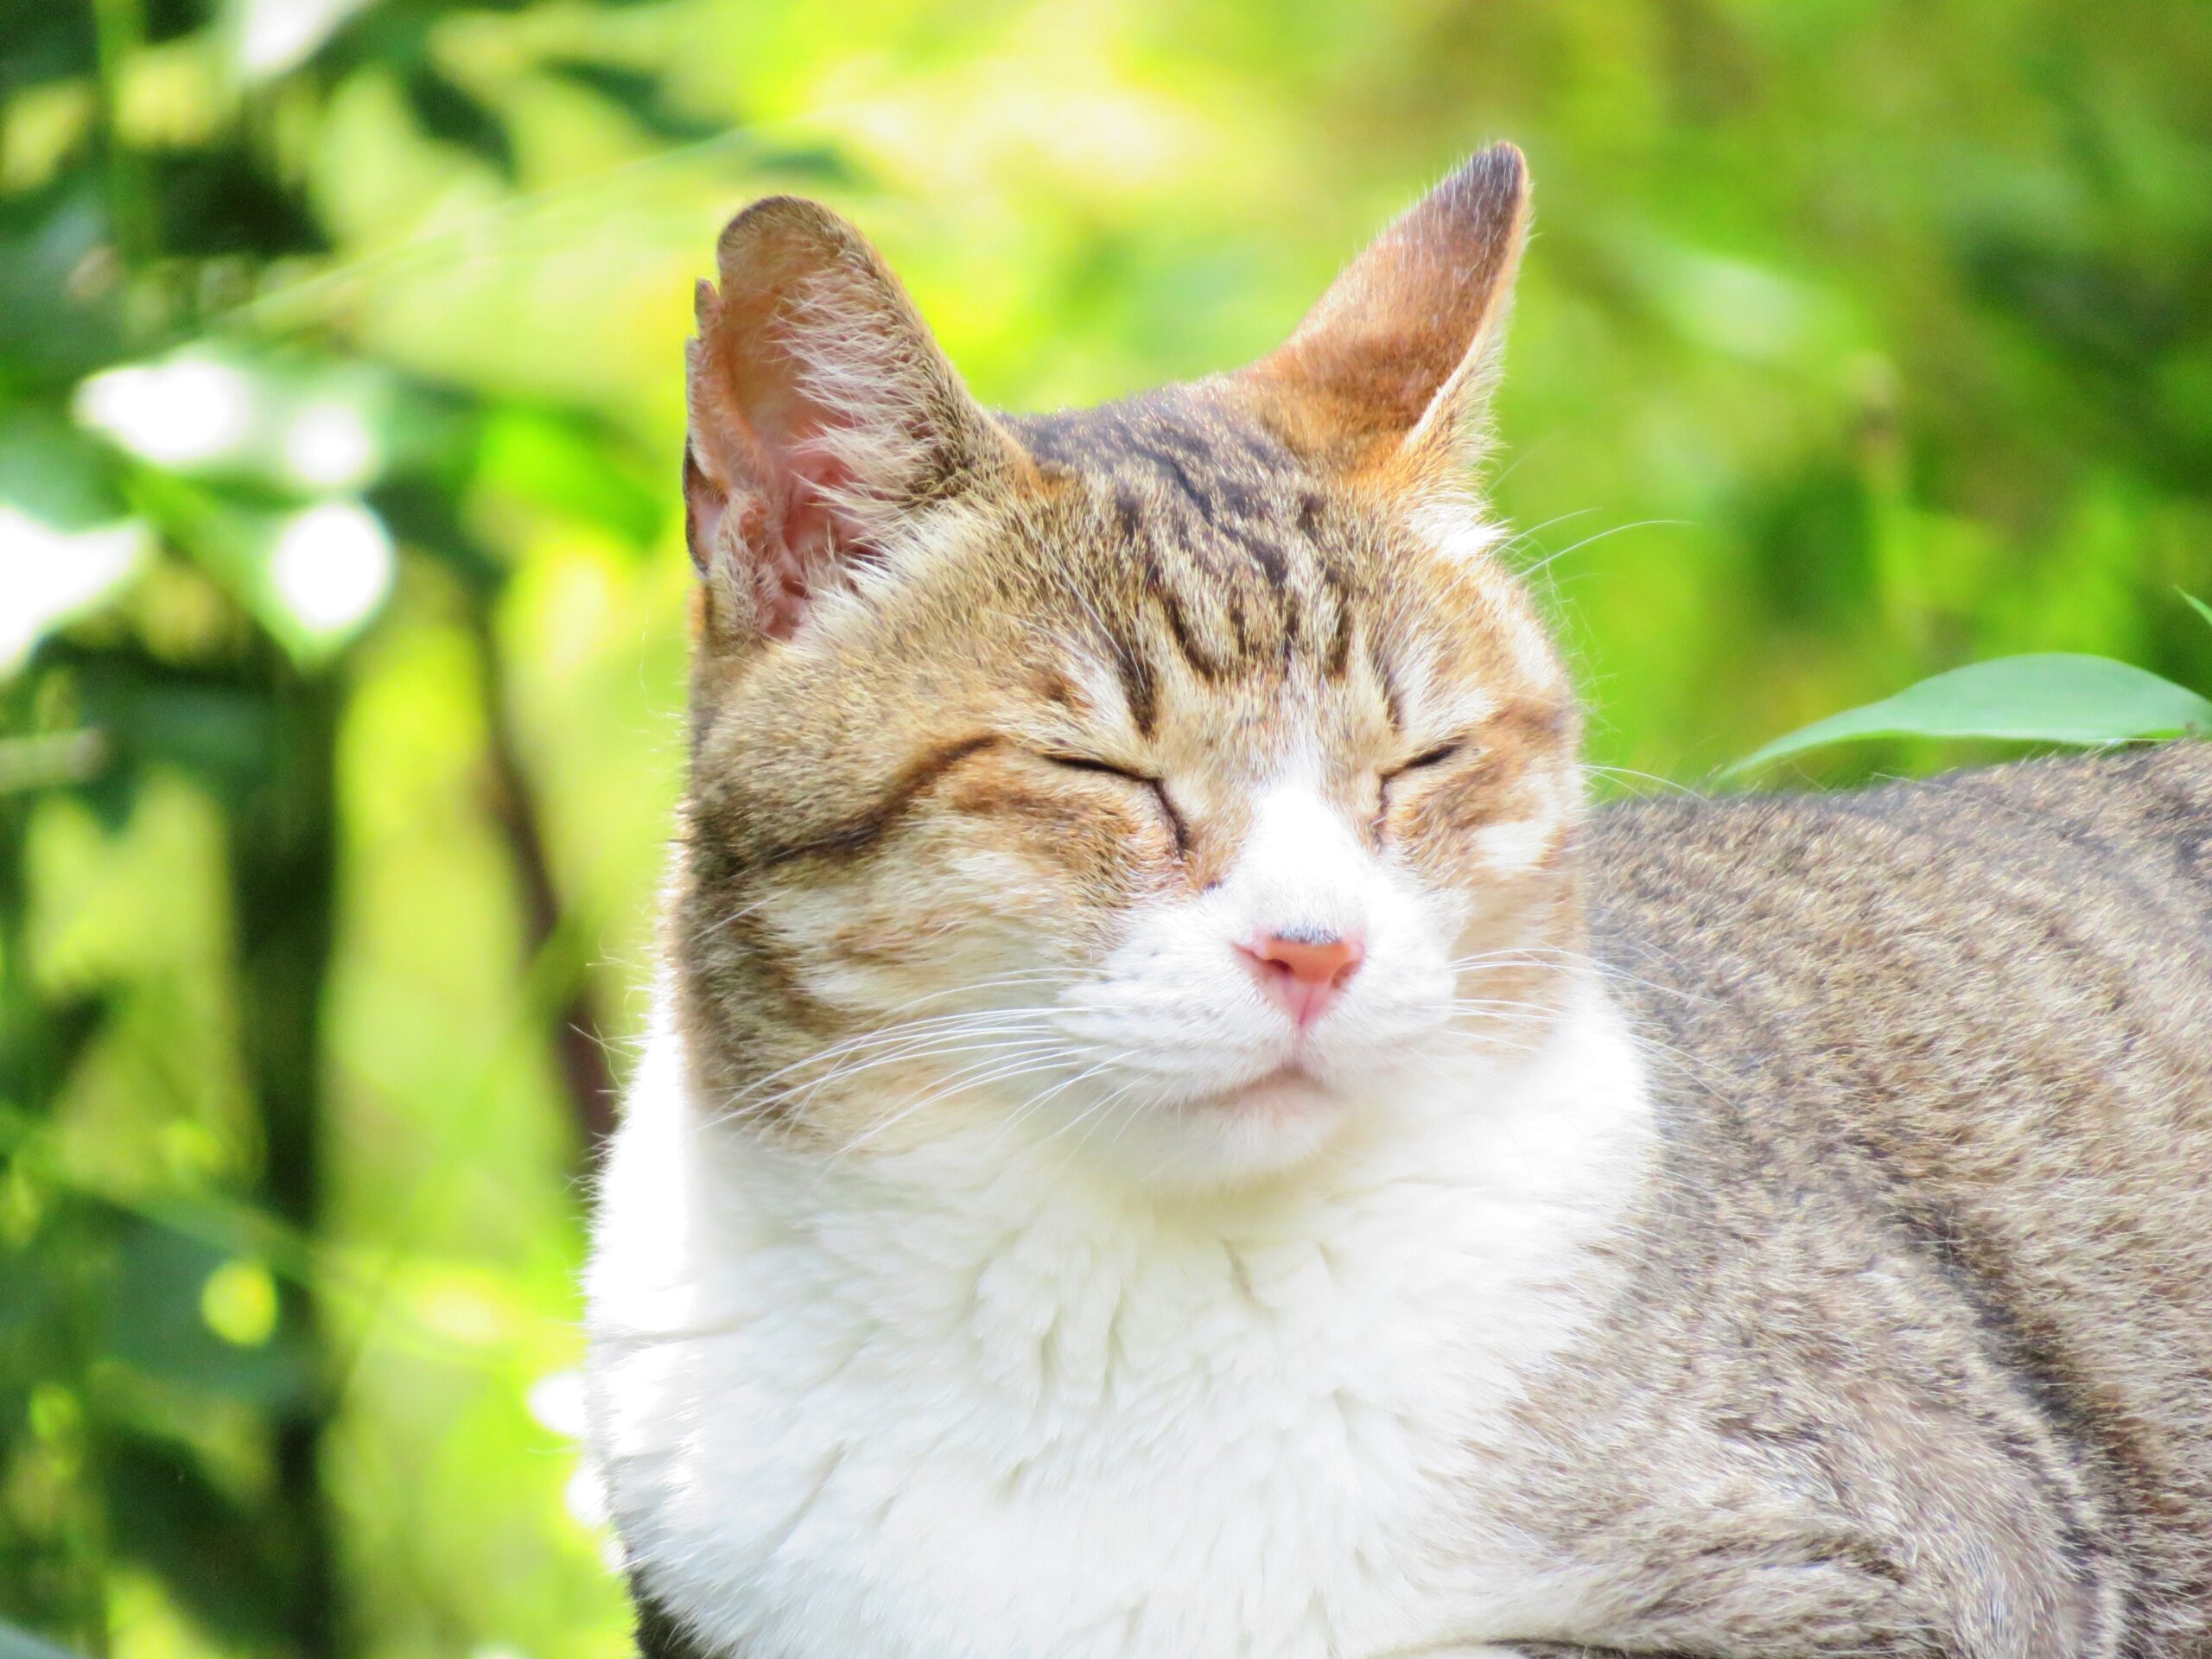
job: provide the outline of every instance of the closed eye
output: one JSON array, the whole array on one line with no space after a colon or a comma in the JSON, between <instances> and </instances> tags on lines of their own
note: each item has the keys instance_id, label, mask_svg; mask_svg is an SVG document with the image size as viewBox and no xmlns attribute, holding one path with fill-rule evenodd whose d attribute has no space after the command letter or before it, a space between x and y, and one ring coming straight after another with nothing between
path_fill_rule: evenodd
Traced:
<instances>
[{"instance_id":1,"label":"closed eye","mask_svg":"<svg viewBox=\"0 0 2212 1659\"><path fill-rule=\"evenodd\" d=\"M1452 758L1465 747L1464 740L1455 739L1428 749L1382 774L1384 782L1408 772L1435 766Z\"/></svg>"},{"instance_id":2,"label":"closed eye","mask_svg":"<svg viewBox=\"0 0 2212 1659\"><path fill-rule=\"evenodd\" d=\"M1149 775L1091 757L1057 753L1043 753L1039 757L1057 766L1069 769L1119 777L1150 785L1157 785L1158 780Z\"/></svg>"},{"instance_id":3,"label":"closed eye","mask_svg":"<svg viewBox=\"0 0 2212 1659\"><path fill-rule=\"evenodd\" d=\"M1379 772L1377 781L1377 805L1373 824L1374 832L1379 840L1384 837L1392 803L1393 784L1409 774L1433 770L1459 755L1468 746L1467 740L1463 738L1448 741L1421 752L1395 766Z\"/></svg>"},{"instance_id":4,"label":"closed eye","mask_svg":"<svg viewBox=\"0 0 2212 1659\"><path fill-rule=\"evenodd\" d=\"M1192 848L1188 824L1171 798L1161 779L1089 756L1046 752L1039 757L1063 768L1122 779L1147 787L1154 795L1173 834L1179 855L1187 856Z\"/></svg>"}]
</instances>

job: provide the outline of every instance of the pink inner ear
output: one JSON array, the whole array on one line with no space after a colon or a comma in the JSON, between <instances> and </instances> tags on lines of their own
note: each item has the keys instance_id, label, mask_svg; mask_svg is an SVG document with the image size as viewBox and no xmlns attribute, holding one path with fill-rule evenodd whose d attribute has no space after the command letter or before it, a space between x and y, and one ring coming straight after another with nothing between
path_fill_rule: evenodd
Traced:
<instances>
[{"instance_id":1,"label":"pink inner ear","mask_svg":"<svg viewBox=\"0 0 2212 1659\"><path fill-rule=\"evenodd\" d=\"M828 439L841 423L798 385L799 365L790 352L772 346L754 349L732 363L726 398L716 401L721 429L693 437L712 444L709 467L701 466L696 448L687 452L685 478L688 537L696 560L724 562L752 601L755 625L766 637L787 640L799 629L812 600L849 560L870 556L861 526L839 502L855 485L855 473ZM709 476L709 469L732 476L740 518L722 539L734 495Z\"/></svg>"},{"instance_id":2,"label":"pink inner ear","mask_svg":"<svg viewBox=\"0 0 2212 1659\"><path fill-rule=\"evenodd\" d=\"M695 464L686 475L693 550L735 630L789 639L822 595L849 582L856 563L878 560L897 514L941 481L980 481L1012 454L982 413L975 408L894 280L856 232L816 204L774 197L748 208L726 228L717 251L721 286L701 284L696 299L698 331L688 351L690 438Z\"/></svg>"},{"instance_id":3,"label":"pink inner ear","mask_svg":"<svg viewBox=\"0 0 2212 1659\"><path fill-rule=\"evenodd\" d=\"M772 441L767 445L781 493L779 534L767 560L763 628L772 638L789 639L802 623L811 601L855 560L870 556L859 524L839 504L839 496L854 484L854 470L825 447L821 438L833 423L817 414L810 431L797 442Z\"/></svg>"}]
</instances>

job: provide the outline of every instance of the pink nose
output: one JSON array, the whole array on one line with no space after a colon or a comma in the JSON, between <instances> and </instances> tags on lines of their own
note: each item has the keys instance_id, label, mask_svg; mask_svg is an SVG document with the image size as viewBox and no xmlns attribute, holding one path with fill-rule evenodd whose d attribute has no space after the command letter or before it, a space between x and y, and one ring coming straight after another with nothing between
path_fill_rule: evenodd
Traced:
<instances>
[{"instance_id":1,"label":"pink nose","mask_svg":"<svg viewBox=\"0 0 2212 1659\"><path fill-rule=\"evenodd\" d=\"M1325 933L1297 937L1267 933L1250 944L1236 946L1265 994L1304 1028L1317 1021L1354 976L1364 957L1363 945L1357 940Z\"/></svg>"}]
</instances>

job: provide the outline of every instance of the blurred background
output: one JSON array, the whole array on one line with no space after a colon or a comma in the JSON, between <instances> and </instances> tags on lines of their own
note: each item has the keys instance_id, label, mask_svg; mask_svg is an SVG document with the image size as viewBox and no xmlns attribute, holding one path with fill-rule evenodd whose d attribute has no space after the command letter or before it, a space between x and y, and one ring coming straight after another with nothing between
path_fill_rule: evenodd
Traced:
<instances>
[{"instance_id":1,"label":"blurred background","mask_svg":"<svg viewBox=\"0 0 2212 1659\"><path fill-rule=\"evenodd\" d=\"M831 199L878 238L983 397L1017 409L1093 400L1260 354L1383 219L1479 142L1510 136L1530 153L1540 203L1502 400L1496 491L1580 668L1607 789L1698 782L1778 732L1953 664L2008 651L2105 652L2203 688L2212 640L2174 589L2212 590L2212 35L2200 1L1231 0L789 3L760 0L0 0L0 1655L232 1656L575 1659L620 1653L626 1616L570 1453L583 1194L639 1019L679 738L685 562L677 501L682 339L718 226L752 195L792 189ZM1817 757L1798 775L1827 782L1930 764L1952 752L1877 747Z\"/></svg>"}]
</instances>

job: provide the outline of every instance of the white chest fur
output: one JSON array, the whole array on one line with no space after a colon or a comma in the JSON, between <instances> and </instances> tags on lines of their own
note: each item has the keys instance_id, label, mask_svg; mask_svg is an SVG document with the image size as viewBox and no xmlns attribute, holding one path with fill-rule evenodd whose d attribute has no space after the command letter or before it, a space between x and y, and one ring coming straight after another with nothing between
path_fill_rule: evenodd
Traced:
<instances>
[{"instance_id":1,"label":"white chest fur","mask_svg":"<svg viewBox=\"0 0 2212 1659\"><path fill-rule=\"evenodd\" d=\"M745 1659L1361 1658L1543 1632L1567 1592L1485 1503L1503 1409L1611 1286L1599 1243L1630 1204L1649 1140L1638 1064L1616 1019L1594 995L1516 1071L1423 1085L1415 1097L1354 1109L1371 1119L1296 1181L1234 1199L1147 1198L980 1135L891 1157L825 1162L706 1122L686 1097L676 1039L661 1035L640 1078L610 1167L590 1280L590 1445L627 1550L671 1613Z\"/></svg>"}]
</instances>

